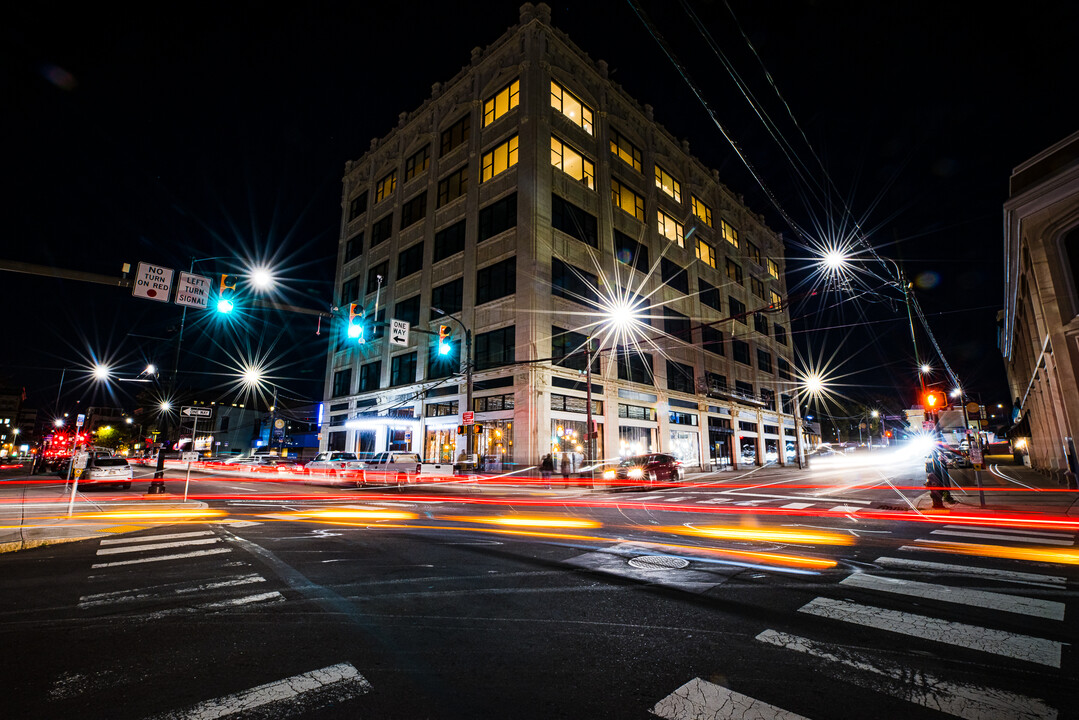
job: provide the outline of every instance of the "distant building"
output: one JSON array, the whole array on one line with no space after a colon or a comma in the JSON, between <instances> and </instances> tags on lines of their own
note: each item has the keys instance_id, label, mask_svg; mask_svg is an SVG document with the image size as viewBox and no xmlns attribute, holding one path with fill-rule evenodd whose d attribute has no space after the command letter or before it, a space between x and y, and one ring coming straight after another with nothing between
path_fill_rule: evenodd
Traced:
<instances>
[{"instance_id":1,"label":"distant building","mask_svg":"<svg viewBox=\"0 0 1079 720\"><path fill-rule=\"evenodd\" d=\"M412 450L428 462L456 461L467 443L457 430L474 411L476 450L487 470L535 466L545 453L572 453L580 460L589 412L598 425L597 457L609 458L646 452L671 452L691 468L792 461L801 446L782 238L676 139L654 121L652 106L640 104L609 79L607 63L594 61L550 23L549 6L522 5L519 22L486 49L474 48L470 63L447 82L433 84L431 96L414 112L401 113L396 127L344 170L336 303L347 313L353 303L363 310L364 344L339 329L328 356L322 448L356 451ZM615 298L644 311L634 336L615 344L610 336L592 364L592 406L587 401L585 338L597 317L611 309ZM462 328L435 308L459 320L471 333L475 372L471 408L462 367ZM412 329L405 344L390 344L385 322L406 320ZM438 331L444 323L452 334L446 355L439 352Z\"/></svg>"},{"instance_id":2,"label":"distant building","mask_svg":"<svg viewBox=\"0 0 1079 720\"><path fill-rule=\"evenodd\" d=\"M1060 475L1069 470L1076 472L1075 434L1079 431L1079 197L1079 131L1015 168L1010 178L1010 195L1004 206L1005 301L1000 344L1020 421L1011 434L1014 442L1026 445L1031 466Z\"/></svg>"}]
</instances>

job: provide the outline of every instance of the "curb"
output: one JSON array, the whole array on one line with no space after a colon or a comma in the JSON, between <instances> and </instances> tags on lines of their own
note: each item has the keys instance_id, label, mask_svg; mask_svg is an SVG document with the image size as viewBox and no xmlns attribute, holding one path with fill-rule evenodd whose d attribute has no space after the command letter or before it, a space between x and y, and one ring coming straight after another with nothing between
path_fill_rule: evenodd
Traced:
<instances>
[{"instance_id":1,"label":"curb","mask_svg":"<svg viewBox=\"0 0 1079 720\"><path fill-rule=\"evenodd\" d=\"M93 539L99 536L79 536L81 537L50 538L3 543L0 543L0 554L15 552L53 545Z\"/></svg>"}]
</instances>

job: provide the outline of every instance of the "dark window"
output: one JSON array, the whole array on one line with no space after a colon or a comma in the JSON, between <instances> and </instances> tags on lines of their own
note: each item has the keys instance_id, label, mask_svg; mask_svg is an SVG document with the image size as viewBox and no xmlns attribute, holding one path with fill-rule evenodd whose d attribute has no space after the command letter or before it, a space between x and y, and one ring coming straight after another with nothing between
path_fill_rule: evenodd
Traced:
<instances>
[{"instance_id":1,"label":"dark window","mask_svg":"<svg viewBox=\"0 0 1079 720\"><path fill-rule=\"evenodd\" d=\"M372 226L371 245L372 248L389 239L392 234L392 212L378 221Z\"/></svg>"},{"instance_id":2,"label":"dark window","mask_svg":"<svg viewBox=\"0 0 1079 720\"><path fill-rule=\"evenodd\" d=\"M740 393L745 397L755 399L756 397L753 386L752 384L742 381L735 381L735 390ZM752 430L756 431L756 424L753 424Z\"/></svg>"},{"instance_id":3,"label":"dark window","mask_svg":"<svg viewBox=\"0 0 1079 720\"><path fill-rule=\"evenodd\" d=\"M352 368L347 368L335 372L333 380L332 396L337 397L350 394L351 390Z\"/></svg>"},{"instance_id":4,"label":"dark window","mask_svg":"<svg viewBox=\"0 0 1079 720\"><path fill-rule=\"evenodd\" d=\"M726 261L726 269L728 278L738 284L742 284L743 280L742 267L729 258Z\"/></svg>"},{"instance_id":5,"label":"dark window","mask_svg":"<svg viewBox=\"0 0 1079 720\"><path fill-rule=\"evenodd\" d=\"M465 221L463 220L436 233L434 239L434 262L440 261L463 251L465 244Z\"/></svg>"},{"instance_id":6,"label":"dark window","mask_svg":"<svg viewBox=\"0 0 1079 720\"><path fill-rule=\"evenodd\" d=\"M669 360L668 359L666 363L667 371L667 386L669 390L686 393L691 393L695 392L694 374L694 367Z\"/></svg>"},{"instance_id":7,"label":"dark window","mask_svg":"<svg viewBox=\"0 0 1079 720\"><path fill-rule=\"evenodd\" d=\"M425 407L425 416L430 417L435 417L452 416L457 415L459 405L457 400L444 403L428 403Z\"/></svg>"},{"instance_id":8,"label":"dark window","mask_svg":"<svg viewBox=\"0 0 1079 720\"><path fill-rule=\"evenodd\" d=\"M435 379L448 377L460 372L460 364L462 338L451 338L447 343L449 350L446 354L440 354L440 344L437 337L432 339L428 346L427 379Z\"/></svg>"},{"instance_id":9,"label":"dark window","mask_svg":"<svg viewBox=\"0 0 1079 720\"><path fill-rule=\"evenodd\" d=\"M468 170L468 166L466 165L440 181L438 185L438 196L437 205L441 207L458 198L466 194L467 190Z\"/></svg>"},{"instance_id":10,"label":"dark window","mask_svg":"<svg viewBox=\"0 0 1079 720\"><path fill-rule=\"evenodd\" d=\"M651 354L644 354L635 350L626 350L620 347L617 356L618 375L619 379L649 385L654 385L653 372L653 362Z\"/></svg>"},{"instance_id":11,"label":"dark window","mask_svg":"<svg viewBox=\"0 0 1079 720\"><path fill-rule=\"evenodd\" d=\"M401 210L401 220L400 227L402 230L417 222L425 217L426 205L426 190L403 204Z\"/></svg>"},{"instance_id":12,"label":"dark window","mask_svg":"<svg viewBox=\"0 0 1079 720\"><path fill-rule=\"evenodd\" d=\"M687 425L698 426L698 417L696 414L671 411L668 414L670 424Z\"/></svg>"},{"instance_id":13,"label":"dark window","mask_svg":"<svg viewBox=\"0 0 1079 720\"><path fill-rule=\"evenodd\" d=\"M466 115L441 133L440 151L443 155L453 150L460 145L468 140L470 135L470 115Z\"/></svg>"},{"instance_id":14,"label":"dark window","mask_svg":"<svg viewBox=\"0 0 1079 720\"><path fill-rule=\"evenodd\" d=\"M618 417L637 420L654 421L658 418L655 408L625 404L618 404Z\"/></svg>"},{"instance_id":15,"label":"dark window","mask_svg":"<svg viewBox=\"0 0 1079 720\"><path fill-rule=\"evenodd\" d=\"M430 145L424 147L406 160L405 171L405 181L410 180L426 170L430 162Z\"/></svg>"},{"instance_id":16,"label":"dark window","mask_svg":"<svg viewBox=\"0 0 1079 720\"><path fill-rule=\"evenodd\" d=\"M597 221L596 217L558 196L552 194L552 227L573 237L593 247L598 247L597 230Z\"/></svg>"},{"instance_id":17,"label":"dark window","mask_svg":"<svg viewBox=\"0 0 1079 720\"><path fill-rule=\"evenodd\" d=\"M702 345L704 350L721 356L725 355L723 336L722 332L714 327L706 325L702 327Z\"/></svg>"},{"instance_id":18,"label":"dark window","mask_svg":"<svg viewBox=\"0 0 1079 720\"><path fill-rule=\"evenodd\" d=\"M557 258L552 258L552 287L551 291L553 296L562 297L577 303L588 306L595 307L598 303L596 288L598 280L597 276L566 264Z\"/></svg>"},{"instance_id":19,"label":"dark window","mask_svg":"<svg viewBox=\"0 0 1079 720\"><path fill-rule=\"evenodd\" d=\"M475 412L490 412L515 409L515 396L512 394L504 394L482 397L473 399L473 408ZM580 412L584 412L583 403ZM593 414L602 414L602 411ZM594 403L594 406L602 404Z\"/></svg>"},{"instance_id":20,"label":"dark window","mask_svg":"<svg viewBox=\"0 0 1079 720\"><path fill-rule=\"evenodd\" d=\"M676 338L687 342L691 342L691 326L689 318L685 315L665 306L663 311L664 317L664 331L668 334Z\"/></svg>"},{"instance_id":21,"label":"dark window","mask_svg":"<svg viewBox=\"0 0 1079 720\"><path fill-rule=\"evenodd\" d=\"M409 247L399 253L398 264L397 279L401 279L421 270L423 265L424 243L421 242Z\"/></svg>"},{"instance_id":22,"label":"dark window","mask_svg":"<svg viewBox=\"0 0 1079 720\"><path fill-rule=\"evenodd\" d=\"M386 284L388 269L388 261L384 261L369 269L367 279L367 283L366 294L375 293L378 288L378 277L381 276L383 285Z\"/></svg>"},{"instance_id":23,"label":"dark window","mask_svg":"<svg viewBox=\"0 0 1079 720\"><path fill-rule=\"evenodd\" d=\"M515 362L515 326L507 327L478 335L475 339L475 368L481 370Z\"/></svg>"},{"instance_id":24,"label":"dark window","mask_svg":"<svg viewBox=\"0 0 1079 720\"><path fill-rule=\"evenodd\" d=\"M349 220L354 219L366 211L368 202L368 194L366 191L351 199L349 205Z\"/></svg>"},{"instance_id":25,"label":"dark window","mask_svg":"<svg viewBox=\"0 0 1079 720\"><path fill-rule=\"evenodd\" d=\"M614 229L614 237L616 257L621 262L643 273L647 273L650 268L648 248L622 232Z\"/></svg>"},{"instance_id":26,"label":"dark window","mask_svg":"<svg viewBox=\"0 0 1079 720\"><path fill-rule=\"evenodd\" d=\"M746 246L746 253L749 258L759 266L761 263L761 256L759 248L753 243L747 241Z\"/></svg>"},{"instance_id":27,"label":"dark window","mask_svg":"<svg viewBox=\"0 0 1079 720\"><path fill-rule=\"evenodd\" d=\"M391 370L390 385L395 386L414 383L416 379L416 368L417 352L413 352L393 357L391 363Z\"/></svg>"},{"instance_id":28,"label":"dark window","mask_svg":"<svg viewBox=\"0 0 1079 720\"><path fill-rule=\"evenodd\" d=\"M769 334L768 325L768 319L761 313L754 313L754 327L756 331L766 336Z\"/></svg>"},{"instance_id":29,"label":"dark window","mask_svg":"<svg viewBox=\"0 0 1079 720\"><path fill-rule=\"evenodd\" d=\"M791 365L787 359L781 356L777 360L778 370L778 374L781 379L788 380L792 379Z\"/></svg>"},{"instance_id":30,"label":"dark window","mask_svg":"<svg viewBox=\"0 0 1079 720\"><path fill-rule=\"evenodd\" d=\"M747 365L751 365L749 346L747 342L740 340L732 339L732 355L735 361Z\"/></svg>"},{"instance_id":31,"label":"dark window","mask_svg":"<svg viewBox=\"0 0 1079 720\"><path fill-rule=\"evenodd\" d=\"M757 349L758 367L762 372L773 373L772 362L772 358L770 353L761 349Z\"/></svg>"},{"instance_id":32,"label":"dark window","mask_svg":"<svg viewBox=\"0 0 1079 720\"><path fill-rule=\"evenodd\" d=\"M363 250L364 236L363 231L347 239L344 261L348 262L360 256Z\"/></svg>"},{"instance_id":33,"label":"dark window","mask_svg":"<svg viewBox=\"0 0 1079 720\"><path fill-rule=\"evenodd\" d=\"M762 299L766 299L765 290L763 281L755 277L750 277L750 287L754 295Z\"/></svg>"},{"instance_id":34,"label":"dark window","mask_svg":"<svg viewBox=\"0 0 1079 720\"><path fill-rule=\"evenodd\" d=\"M586 368L587 356L585 343L588 338L583 334L569 331L556 326L552 326L552 360L553 364L583 372ZM600 367L598 353L592 360L592 372L598 375Z\"/></svg>"},{"instance_id":35,"label":"dark window","mask_svg":"<svg viewBox=\"0 0 1079 720\"><path fill-rule=\"evenodd\" d=\"M779 344L786 346L788 344L786 328L778 324L774 324L773 327L775 341Z\"/></svg>"},{"instance_id":36,"label":"dark window","mask_svg":"<svg viewBox=\"0 0 1079 720\"><path fill-rule=\"evenodd\" d=\"M746 311L746 305L732 296L728 297L730 312L730 316L739 322L745 325L747 324Z\"/></svg>"},{"instance_id":37,"label":"dark window","mask_svg":"<svg viewBox=\"0 0 1079 720\"><path fill-rule=\"evenodd\" d=\"M491 301L516 293L516 258L512 257L503 261L481 269L477 273L476 296L476 306Z\"/></svg>"},{"instance_id":38,"label":"dark window","mask_svg":"<svg viewBox=\"0 0 1079 720\"><path fill-rule=\"evenodd\" d=\"M364 392L377 390L381 385L381 361L377 361L360 366L359 392Z\"/></svg>"},{"instance_id":39,"label":"dark window","mask_svg":"<svg viewBox=\"0 0 1079 720\"><path fill-rule=\"evenodd\" d=\"M781 411L785 414L794 415L794 406L792 396L785 394L781 394Z\"/></svg>"},{"instance_id":40,"label":"dark window","mask_svg":"<svg viewBox=\"0 0 1079 720\"><path fill-rule=\"evenodd\" d=\"M478 242L481 242L517 225L517 195L514 193L487 206L479 211L479 229Z\"/></svg>"},{"instance_id":41,"label":"dark window","mask_svg":"<svg viewBox=\"0 0 1079 720\"><path fill-rule=\"evenodd\" d=\"M689 293L688 274L686 269L673 262L666 258L661 259L661 273L664 284L685 294Z\"/></svg>"},{"instance_id":42,"label":"dark window","mask_svg":"<svg viewBox=\"0 0 1079 720\"><path fill-rule=\"evenodd\" d=\"M722 312L721 299L717 288L701 278L698 278L699 296L702 304L718 311Z\"/></svg>"},{"instance_id":43,"label":"dark window","mask_svg":"<svg viewBox=\"0 0 1079 720\"><path fill-rule=\"evenodd\" d=\"M416 295L396 303L394 310L394 319L407 321L412 328L419 324L420 296Z\"/></svg>"},{"instance_id":44,"label":"dark window","mask_svg":"<svg viewBox=\"0 0 1079 720\"><path fill-rule=\"evenodd\" d=\"M725 376L710 372L706 372L706 383L709 391L714 392L725 392L727 389L727 381Z\"/></svg>"},{"instance_id":45,"label":"dark window","mask_svg":"<svg viewBox=\"0 0 1079 720\"><path fill-rule=\"evenodd\" d=\"M431 308L437 308L450 315L461 311L463 296L463 277L433 288L431 298ZM440 317L438 313L432 312L428 314L432 320Z\"/></svg>"},{"instance_id":46,"label":"dark window","mask_svg":"<svg viewBox=\"0 0 1079 720\"><path fill-rule=\"evenodd\" d=\"M765 404L766 409L773 411L776 410L775 403L775 392L766 388L761 388L760 393L760 398ZM778 427L768 426L764 427L765 432L769 433L778 434Z\"/></svg>"},{"instance_id":47,"label":"dark window","mask_svg":"<svg viewBox=\"0 0 1079 720\"><path fill-rule=\"evenodd\" d=\"M341 304L343 305L355 302L360 299L360 277L356 276L344 282L341 287Z\"/></svg>"}]
</instances>

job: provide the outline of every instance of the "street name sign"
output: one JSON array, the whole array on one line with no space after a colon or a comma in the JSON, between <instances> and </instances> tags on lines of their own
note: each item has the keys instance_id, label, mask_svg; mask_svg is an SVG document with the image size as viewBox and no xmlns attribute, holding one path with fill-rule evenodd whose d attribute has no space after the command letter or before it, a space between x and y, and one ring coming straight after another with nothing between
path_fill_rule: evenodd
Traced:
<instances>
[{"instance_id":1,"label":"street name sign","mask_svg":"<svg viewBox=\"0 0 1079 720\"><path fill-rule=\"evenodd\" d=\"M211 287L211 282L210 278L180 271L176 285L175 304L206 309L208 305Z\"/></svg>"},{"instance_id":2,"label":"street name sign","mask_svg":"<svg viewBox=\"0 0 1079 720\"><path fill-rule=\"evenodd\" d=\"M409 337L410 323L402 320L392 319L390 333L390 343L401 346L407 346Z\"/></svg>"},{"instance_id":3,"label":"street name sign","mask_svg":"<svg viewBox=\"0 0 1079 720\"><path fill-rule=\"evenodd\" d=\"M180 414L186 417L193 417L197 418L212 417L212 408L189 406L183 406L180 412Z\"/></svg>"},{"instance_id":4,"label":"street name sign","mask_svg":"<svg viewBox=\"0 0 1079 720\"><path fill-rule=\"evenodd\" d=\"M464 411L462 414L462 420L463 424L468 425L474 424L474 411Z\"/></svg>"},{"instance_id":5,"label":"street name sign","mask_svg":"<svg viewBox=\"0 0 1079 720\"><path fill-rule=\"evenodd\" d=\"M149 263L140 262L134 281L132 293L134 297L141 297L160 302L168 302L171 290L174 270Z\"/></svg>"},{"instance_id":6,"label":"street name sign","mask_svg":"<svg viewBox=\"0 0 1079 720\"><path fill-rule=\"evenodd\" d=\"M181 452L181 462L185 462L189 463L198 461L199 453L197 452Z\"/></svg>"}]
</instances>

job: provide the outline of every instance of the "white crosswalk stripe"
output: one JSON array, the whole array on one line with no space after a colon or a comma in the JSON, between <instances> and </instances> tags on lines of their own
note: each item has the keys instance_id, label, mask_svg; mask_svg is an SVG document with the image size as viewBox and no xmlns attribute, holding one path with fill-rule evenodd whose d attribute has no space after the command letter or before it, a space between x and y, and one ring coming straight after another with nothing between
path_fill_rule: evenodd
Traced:
<instances>
[{"instance_id":1,"label":"white crosswalk stripe","mask_svg":"<svg viewBox=\"0 0 1079 720\"><path fill-rule=\"evenodd\" d=\"M941 529L950 530L962 530L969 531L973 529L997 533L1012 534L1039 537L1046 537L1064 540L1074 540L1075 533L1067 531L1057 531L1042 529L1015 528L999 527L986 528L967 525L944 525Z\"/></svg>"},{"instance_id":2,"label":"white crosswalk stripe","mask_svg":"<svg viewBox=\"0 0 1079 720\"><path fill-rule=\"evenodd\" d=\"M108 538L100 540L100 545L104 546L134 544L134 543L157 542L165 540L171 540L198 537L203 537L213 535L213 531L207 530L205 531L200 531L136 537L128 537Z\"/></svg>"},{"instance_id":3,"label":"white crosswalk stripe","mask_svg":"<svg viewBox=\"0 0 1079 720\"><path fill-rule=\"evenodd\" d=\"M878 565L890 568L927 571L963 575L974 575L1007 582L1044 585L1052 587L1062 586L1066 584L1066 577L1016 571L1012 571L916 560L905 558L879 557L874 562Z\"/></svg>"},{"instance_id":4,"label":"white crosswalk stripe","mask_svg":"<svg viewBox=\"0 0 1079 720\"><path fill-rule=\"evenodd\" d=\"M710 720L741 720L745 719L762 720L806 720L805 717L742 694L720 685L698 678L694 678L658 702L650 711L657 716L669 720L696 720L706 718Z\"/></svg>"},{"instance_id":5,"label":"white crosswalk stripe","mask_svg":"<svg viewBox=\"0 0 1079 720\"><path fill-rule=\"evenodd\" d=\"M931 535L953 536L989 540L1000 540L1014 542L1021 542L1029 544L1040 544L1062 546L1074 546L1074 540L1066 540L1046 537L1042 535L1024 534L1005 534L998 532L976 532L969 530L954 530L939 529L931 531Z\"/></svg>"},{"instance_id":6,"label":"white crosswalk stripe","mask_svg":"<svg viewBox=\"0 0 1079 720\"><path fill-rule=\"evenodd\" d=\"M232 548L213 548L211 549L191 552L156 556L127 560L93 564L90 568L95 569L165 561L183 559L228 553L232 552Z\"/></svg>"},{"instance_id":7,"label":"white crosswalk stripe","mask_svg":"<svg viewBox=\"0 0 1079 720\"><path fill-rule=\"evenodd\" d=\"M154 550L169 549L181 547L214 544L220 542L220 538L214 537L209 538L205 538L159 543L145 543L132 545L116 546L98 549L96 555L106 555L136 552L144 552Z\"/></svg>"},{"instance_id":8,"label":"white crosswalk stripe","mask_svg":"<svg viewBox=\"0 0 1079 720\"><path fill-rule=\"evenodd\" d=\"M204 582L169 584L86 595L79 598L78 608L82 609L135 602L151 598L174 597L266 582L265 578L257 574L227 576L216 580Z\"/></svg>"}]
</instances>

